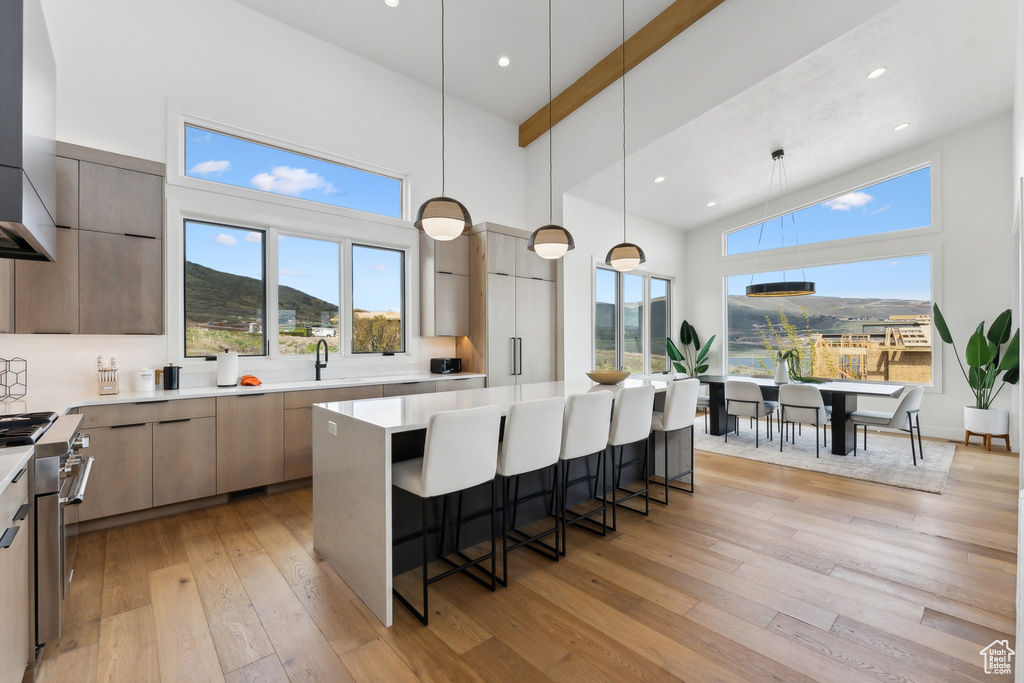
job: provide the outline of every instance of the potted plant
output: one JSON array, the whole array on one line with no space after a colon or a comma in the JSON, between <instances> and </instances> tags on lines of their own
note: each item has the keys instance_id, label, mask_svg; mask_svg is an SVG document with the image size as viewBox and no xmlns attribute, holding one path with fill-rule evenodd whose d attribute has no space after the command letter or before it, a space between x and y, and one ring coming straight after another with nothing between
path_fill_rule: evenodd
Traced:
<instances>
[{"instance_id":1,"label":"potted plant","mask_svg":"<svg viewBox=\"0 0 1024 683\"><path fill-rule=\"evenodd\" d=\"M964 426L966 431L975 434L1003 435L1008 433L1008 411L991 408L992 402L1006 384L1016 384L1019 378L1019 328L1011 334L1012 322L1010 309L1005 310L993 322L986 333L983 321L979 324L967 342L964 357L969 370L965 368L946 323L937 304L935 304L933 322L942 341L952 346L961 370L975 397L974 406L964 406Z\"/></svg>"},{"instance_id":2,"label":"potted plant","mask_svg":"<svg viewBox=\"0 0 1024 683\"><path fill-rule=\"evenodd\" d=\"M694 377L704 373L708 370L709 366L706 361L709 350L715 338L713 334L702 346L697 332L691 324L684 320L680 328L680 348L669 337L667 341L667 353L676 371Z\"/></svg>"}]
</instances>

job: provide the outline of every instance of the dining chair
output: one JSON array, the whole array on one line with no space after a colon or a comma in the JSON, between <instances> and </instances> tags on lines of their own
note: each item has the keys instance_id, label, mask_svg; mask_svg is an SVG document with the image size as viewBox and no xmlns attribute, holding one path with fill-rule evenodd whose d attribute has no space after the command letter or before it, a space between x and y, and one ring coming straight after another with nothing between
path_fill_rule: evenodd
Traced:
<instances>
[{"instance_id":1,"label":"dining chair","mask_svg":"<svg viewBox=\"0 0 1024 683\"><path fill-rule=\"evenodd\" d=\"M924 390L921 385L904 391L896 408L892 413L880 411L857 410L851 413L849 419L854 425L854 455L856 455L856 429L859 425L864 427L864 450L867 451L867 426L901 430L909 433L914 467L919 456L923 461L923 450L919 420L919 412ZM914 436L915 428L917 435L917 451L914 447Z\"/></svg>"},{"instance_id":2,"label":"dining chair","mask_svg":"<svg viewBox=\"0 0 1024 683\"><path fill-rule=\"evenodd\" d=\"M393 595L414 614L424 625L428 625L428 585L459 572L494 591L496 586L496 506L495 487L501 414L498 407L493 405L452 411L440 411L431 415L427 425L423 457L392 464L392 485L421 499L421 529L419 533L394 541L394 546L417 537L422 540L422 612L418 611L397 587L393 587ZM428 578L428 534L432 531L444 531L446 519L443 506L441 525L434 529L428 529L427 502L484 484L490 484L491 547L489 552L472 560L457 547L454 552L463 562L457 563L444 556L440 558L453 568ZM490 578L488 582L467 570L475 566ZM489 558L491 567L489 573L479 565Z\"/></svg>"},{"instance_id":3,"label":"dining chair","mask_svg":"<svg viewBox=\"0 0 1024 683\"><path fill-rule=\"evenodd\" d=\"M694 483L694 439L693 430L700 387L700 381L694 378L670 382L665 395L663 410L654 412L652 418L652 440L660 431L664 436L664 479L665 499L662 501L655 498L654 501L668 505L669 487L692 494ZM689 469L670 476L668 452L669 434L690 428ZM691 476L689 488L671 485L671 482L687 475Z\"/></svg>"},{"instance_id":4,"label":"dining chair","mask_svg":"<svg viewBox=\"0 0 1024 683\"><path fill-rule=\"evenodd\" d=\"M795 445L796 431L796 426L802 423L815 425L816 457L820 457L820 446L821 438L818 431L825 431L824 442L827 447L827 432L825 428L830 419L830 408L825 406L820 389L812 384L784 384L779 387L779 421L783 431L780 440L780 453L786 438L785 428L788 424L792 441Z\"/></svg>"},{"instance_id":5,"label":"dining chair","mask_svg":"<svg viewBox=\"0 0 1024 683\"><path fill-rule=\"evenodd\" d=\"M762 397L760 385L754 382L743 380L726 380L725 385L725 393L726 413L728 417L749 417L756 421L762 417L766 417L767 436L770 441L773 437L773 416L778 407L778 403L774 401L767 401ZM759 447L758 427L755 422L755 447ZM735 432L739 434L739 420L735 419ZM728 428L724 433L726 444L728 441Z\"/></svg>"}]
</instances>

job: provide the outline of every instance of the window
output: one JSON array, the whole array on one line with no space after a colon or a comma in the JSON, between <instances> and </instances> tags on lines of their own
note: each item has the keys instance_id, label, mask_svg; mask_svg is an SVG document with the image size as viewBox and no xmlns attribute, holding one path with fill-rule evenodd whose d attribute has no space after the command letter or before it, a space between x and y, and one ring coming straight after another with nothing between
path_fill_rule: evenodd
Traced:
<instances>
[{"instance_id":1,"label":"window","mask_svg":"<svg viewBox=\"0 0 1024 683\"><path fill-rule=\"evenodd\" d=\"M816 295L781 298L744 297L745 288L751 281L750 274L728 277L728 370L730 374L767 375L774 373L776 351L794 348L800 355L800 375L815 377L928 384L932 383L931 312L931 255L923 254L805 268L806 279L816 282ZM781 273L758 274L758 280L779 280Z\"/></svg>"},{"instance_id":2,"label":"window","mask_svg":"<svg viewBox=\"0 0 1024 683\"><path fill-rule=\"evenodd\" d=\"M352 353L394 353L404 351L404 251L359 245L353 245L352 250Z\"/></svg>"},{"instance_id":3,"label":"window","mask_svg":"<svg viewBox=\"0 0 1024 683\"><path fill-rule=\"evenodd\" d=\"M339 307L336 302L340 300L339 245L335 242L281 235L278 238L278 351L280 355L314 354L319 340L324 338L331 353L339 352Z\"/></svg>"},{"instance_id":4,"label":"window","mask_svg":"<svg viewBox=\"0 0 1024 683\"><path fill-rule=\"evenodd\" d=\"M402 180L203 128L185 124L185 176L251 190L299 198L330 205L398 218L402 217Z\"/></svg>"},{"instance_id":5,"label":"window","mask_svg":"<svg viewBox=\"0 0 1024 683\"><path fill-rule=\"evenodd\" d=\"M928 166L816 204L769 221L726 233L726 255L734 255L826 241L881 234L931 225L931 168ZM785 231L781 229L785 221Z\"/></svg>"},{"instance_id":6,"label":"window","mask_svg":"<svg viewBox=\"0 0 1024 683\"><path fill-rule=\"evenodd\" d=\"M637 273L619 273L599 266L595 273L595 347L594 356L596 369L620 369L636 374L667 371L666 338L671 327L670 280Z\"/></svg>"},{"instance_id":7,"label":"window","mask_svg":"<svg viewBox=\"0 0 1024 683\"><path fill-rule=\"evenodd\" d=\"M242 355L263 355L266 347L263 322L266 310L265 289L265 232L192 221L185 221L185 264L184 301L185 323L185 356L192 357L214 354L226 348Z\"/></svg>"}]
</instances>

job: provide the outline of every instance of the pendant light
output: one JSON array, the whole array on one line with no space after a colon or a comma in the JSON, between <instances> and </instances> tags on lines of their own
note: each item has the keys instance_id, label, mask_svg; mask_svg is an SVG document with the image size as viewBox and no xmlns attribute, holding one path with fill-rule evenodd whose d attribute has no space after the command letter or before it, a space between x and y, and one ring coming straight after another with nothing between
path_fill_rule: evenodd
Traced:
<instances>
[{"instance_id":1,"label":"pendant light","mask_svg":"<svg viewBox=\"0 0 1024 683\"><path fill-rule=\"evenodd\" d=\"M625 59L625 0L622 0L622 42L621 46L622 74L621 78L622 96L622 136L623 158L623 242L611 248L606 257L605 263L617 271L622 272L630 271L646 261L645 255L642 249L635 244L626 241L626 222L627 218L626 207L626 105L625 82L626 78Z\"/></svg>"},{"instance_id":2,"label":"pendant light","mask_svg":"<svg viewBox=\"0 0 1024 683\"><path fill-rule=\"evenodd\" d=\"M444 0L441 0L441 104L442 128L441 132L442 142L442 190L441 195L428 200L420 206L414 223L415 227L423 231L430 237L439 241L453 240L472 227L472 220L468 211L462 203L454 199L444 196L445 186L445 71L444 32Z\"/></svg>"},{"instance_id":3,"label":"pendant light","mask_svg":"<svg viewBox=\"0 0 1024 683\"><path fill-rule=\"evenodd\" d=\"M548 109L549 117L549 128L548 132L549 146L549 224L539 228L532 233L527 246L528 250L533 251L543 258L552 260L561 258L568 251L574 249L574 240L568 230L561 226L553 224L553 185L552 162L552 139L553 135L552 120L552 19L552 1L548 0L548 37L549 105Z\"/></svg>"},{"instance_id":4,"label":"pendant light","mask_svg":"<svg viewBox=\"0 0 1024 683\"><path fill-rule=\"evenodd\" d=\"M801 281L787 281L785 267L782 272L782 281L759 283L754 285L752 273L750 285L746 287L746 297L783 297L815 294L815 282L806 281L801 264ZM785 174L784 150L778 149L772 153L773 165L769 185L768 197L765 207L764 216L767 217L771 196L771 190L777 174L779 185L779 223L783 249L785 245L785 235L784 220L787 215L783 208L783 186L784 182L788 193L788 179ZM765 222L763 218L760 228L758 243L760 248ZM797 256L799 261L799 240L794 231L795 242L797 249ZM792 214L789 214L792 221Z\"/></svg>"}]
</instances>

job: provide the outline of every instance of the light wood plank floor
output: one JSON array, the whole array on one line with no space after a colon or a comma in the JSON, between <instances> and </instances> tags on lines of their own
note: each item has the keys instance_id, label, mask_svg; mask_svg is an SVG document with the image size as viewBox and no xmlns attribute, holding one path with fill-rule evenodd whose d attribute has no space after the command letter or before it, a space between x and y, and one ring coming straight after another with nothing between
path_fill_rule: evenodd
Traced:
<instances>
[{"instance_id":1,"label":"light wood plank floor","mask_svg":"<svg viewBox=\"0 0 1024 683\"><path fill-rule=\"evenodd\" d=\"M960 446L944 494L939 496L698 452L696 496L673 492L670 507L653 506L651 517L619 514L619 532L605 539L571 529L568 557L556 564L524 549L510 555L511 585L493 594L460 575L431 586L431 626L424 628L396 602L394 628L384 629L312 548L311 490L306 488L86 535L82 537L64 638L47 646L37 681L258 681L544 680L581 681L751 680L755 681L986 680L979 650L993 640L1014 637L1018 458Z\"/></svg>"}]
</instances>

